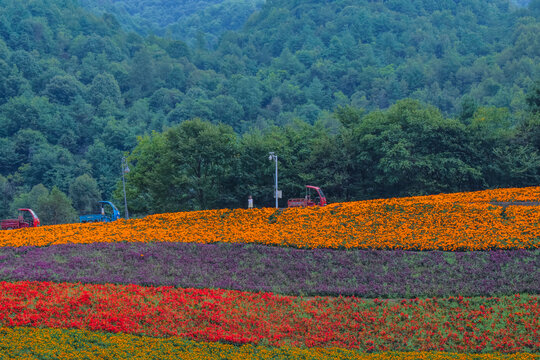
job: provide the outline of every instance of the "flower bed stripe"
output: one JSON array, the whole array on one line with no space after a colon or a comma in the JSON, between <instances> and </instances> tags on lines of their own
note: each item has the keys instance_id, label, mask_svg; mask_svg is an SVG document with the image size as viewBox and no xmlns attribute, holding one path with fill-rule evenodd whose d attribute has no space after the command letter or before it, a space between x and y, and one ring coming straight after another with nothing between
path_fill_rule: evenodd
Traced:
<instances>
[{"instance_id":1,"label":"flower bed stripe","mask_svg":"<svg viewBox=\"0 0 540 360\"><path fill-rule=\"evenodd\" d=\"M351 297L325 298L318 297L311 299L280 296L269 293L252 293L223 290L178 289L169 287L143 287L132 285L96 285L63 283L29 282L10 283L0 282L0 325L69 328L148 335L157 337L178 336L201 341L215 341L239 344L248 343L256 344L263 343L273 346L314 347L334 347L356 349L363 351L441 351L465 353L520 352L538 353L540 349L540 309L537 296L518 295L498 298L455 298L391 301L367 300Z\"/></svg>"},{"instance_id":2,"label":"flower bed stripe","mask_svg":"<svg viewBox=\"0 0 540 360\"><path fill-rule=\"evenodd\" d=\"M176 359L196 360L201 359L308 359L312 360L327 359L339 360L344 359L373 360L393 359L414 360L418 359L441 360L451 359L456 360L531 360L540 358L540 356L526 353L510 354L467 354L432 352L386 352L369 354L352 350L333 348L328 349L320 348L303 348L281 347L280 348L248 345L238 346L217 343L197 342L179 338L156 338L123 334L112 334L79 330L24 328L25 327L7 328L0 328L1 359L10 358L41 359L45 358L90 359L159 359L163 360Z\"/></svg>"},{"instance_id":3,"label":"flower bed stripe","mask_svg":"<svg viewBox=\"0 0 540 360\"><path fill-rule=\"evenodd\" d=\"M208 243L222 242L231 243L254 243L305 248L344 248L430 250L472 250L536 248L540 247L540 206L498 206L482 201L522 199L522 193L529 194L529 199L537 199L540 195L540 187L508 190L500 196L494 191L409 198L402 198L333 204L325 207L299 208L276 210L272 208L244 210L215 210L152 215L143 219L126 221L122 220L106 224L72 224L0 232L0 243L4 246L38 246L67 243L119 242L153 242L158 241Z\"/></svg>"},{"instance_id":4,"label":"flower bed stripe","mask_svg":"<svg viewBox=\"0 0 540 360\"><path fill-rule=\"evenodd\" d=\"M198 288L217 288L247 291L264 291L292 295L317 295L401 298L462 295L467 296L494 296L518 293L540 294L540 250L499 250L487 252L419 252L384 250L375 251L359 250L339 251L327 249L310 250L258 245L233 244L141 243L117 243L67 244L44 247L0 247L0 281L33 281L78 282L100 284L109 283Z\"/></svg>"}]
</instances>

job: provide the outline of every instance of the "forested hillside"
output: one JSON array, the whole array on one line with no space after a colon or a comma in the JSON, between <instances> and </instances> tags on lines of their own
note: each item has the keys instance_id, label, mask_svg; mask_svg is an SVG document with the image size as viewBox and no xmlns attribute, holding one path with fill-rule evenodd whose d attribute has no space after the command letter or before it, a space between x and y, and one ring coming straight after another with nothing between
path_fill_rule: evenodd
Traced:
<instances>
[{"instance_id":1,"label":"forested hillside","mask_svg":"<svg viewBox=\"0 0 540 360\"><path fill-rule=\"evenodd\" d=\"M140 1L124 0L80 0L82 5L98 14L106 12L114 14L125 29L136 32L141 35L153 34L186 41L191 45L207 47L216 45L221 34L227 31L240 29L251 14L262 4L265 0L199 0L183 1L161 0L144 0Z\"/></svg>"},{"instance_id":2,"label":"forested hillside","mask_svg":"<svg viewBox=\"0 0 540 360\"><path fill-rule=\"evenodd\" d=\"M471 98L479 103L506 107L516 110L523 109L523 93L540 72L540 47L538 42L540 3L533 0L529 10L512 10L507 0L485 1L394 1L377 2L353 0L338 0L333 2L269 0L259 13L251 17L242 32L227 35L220 43L218 60L228 58L236 67L253 71L269 91L268 95L285 109L305 116L344 102L369 109L385 108L399 99L410 97L432 104L447 113L457 113L464 98ZM223 61L213 66L223 70Z\"/></svg>"},{"instance_id":3,"label":"forested hillside","mask_svg":"<svg viewBox=\"0 0 540 360\"><path fill-rule=\"evenodd\" d=\"M285 197L299 196L305 182L313 182L326 188L332 201L509 186L525 186L538 184L540 84L534 85L540 78L540 0L532 0L527 8L518 9L506 1L471 0L458 2L406 1L268 1L237 31L225 31L213 50L208 37L193 46L173 37L141 36L128 29L146 30L142 18L156 22L163 10L172 16L155 26L175 25L178 13L192 25L181 28L215 34L203 26L215 27L217 34L229 29L227 24L211 21L213 9L233 11L230 2L185 2L173 8L142 2L122 2L127 14L93 13L74 0L0 1L0 189L2 196L0 213L4 218L22 205L45 211L55 204L65 204L65 219L75 220L75 213L87 212L92 203L100 199L110 199L121 177L121 157L128 154L132 172L127 175L129 202L139 214L167 210L242 206L248 193L255 194L258 206L272 204L272 169L267 159L268 151L276 151L280 157L280 175ZM92 8L116 11L111 2L94 2ZM188 163L204 160L209 166L195 173ZM195 139L207 145L200 158L189 157L200 145Z\"/></svg>"},{"instance_id":4,"label":"forested hillside","mask_svg":"<svg viewBox=\"0 0 540 360\"><path fill-rule=\"evenodd\" d=\"M341 0L323 3L314 0L298 1L277 1L265 1L260 11L254 13L242 29L225 35L219 42L218 50L197 57L196 65L227 75L239 73L254 76L259 83L255 90L264 92L253 100L280 110L280 117L273 116L275 122L284 123L294 117L313 121L323 110L331 110L338 104L348 103L368 109L385 108L399 99L410 97L432 104L449 114L458 112L463 102L473 98L478 103L520 110L524 108L524 93L540 72L540 51L537 38L539 27L540 3L536 0L526 8L517 9L507 0L486 1L482 0L435 2L426 0L411 2L398 0L379 2L364 0ZM256 4L246 2L211 4L203 1L191 4L176 5L173 12L170 1L138 2L128 0L102 3L84 0L94 8L104 7L121 17L124 23L131 21L137 24L154 21L154 28L169 26L168 36L194 40L202 48L216 43L215 35L239 27L240 15L247 20L247 10L252 11ZM234 19L235 27L224 23L225 19ZM529 2L514 3L525 7ZM272 112L258 115L272 117ZM173 18L178 18L177 23L172 25ZM137 29L129 24L127 29ZM133 16L126 16L124 9Z\"/></svg>"},{"instance_id":5,"label":"forested hillside","mask_svg":"<svg viewBox=\"0 0 540 360\"><path fill-rule=\"evenodd\" d=\"M28 197L27 192L37 185L43 186L41 194L56 186L64 193L70 193L70 187L77 177L94 197L109 198L120 174L120 161L123 152L132 149L136 142L136 136L154 129L162 130L166 120L165 115L182 96L188 85L190 74L198 70L187 60L188 48L184 43L177 41L162 41L156 38L146 40L137 35L124 32L113 16L107 15L98 18L80 7L75 0L42 0L27 2L3 0L0 4L0 161L2 200L1 214L13 213L11 208L23 205ZM72 190L71 199L77 203L77 196L88 196ZM35 207L38 196L34 194L33 203L25 205Z\"/></svg>"}]
</instances>

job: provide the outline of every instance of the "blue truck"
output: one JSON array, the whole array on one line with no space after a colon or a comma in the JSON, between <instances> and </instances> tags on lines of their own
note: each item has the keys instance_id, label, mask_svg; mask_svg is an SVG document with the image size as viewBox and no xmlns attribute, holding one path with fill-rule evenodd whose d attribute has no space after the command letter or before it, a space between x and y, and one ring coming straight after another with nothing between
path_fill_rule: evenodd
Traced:
<instances>
[{"instance_id":1,"label":"blue truck","mask_svg":"<svg viewBox=\"0 0 540 360\"><path fill-rule=\"evenodd\" d=\"M106 201L99 201L101 212L98 214L80 215L80 223L97 222L109 222L118 220L120 217L120 213L116 207L112 202Z\"/></svg>"}]
</instances>

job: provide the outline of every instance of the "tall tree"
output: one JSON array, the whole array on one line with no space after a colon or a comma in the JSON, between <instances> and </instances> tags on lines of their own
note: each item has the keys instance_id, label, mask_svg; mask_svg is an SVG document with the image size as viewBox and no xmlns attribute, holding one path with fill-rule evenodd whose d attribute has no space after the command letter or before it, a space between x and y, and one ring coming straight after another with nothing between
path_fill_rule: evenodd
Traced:
<instances>
[{"instance_id":1,"label":"tall tree","mask_svg":"<svg viewBox=\"0 0 540 360\"><path fill-rule=\"evenodd\" d=\"M39 215L41 221L43 225L50 225L68 223L76 222L78 218L75 210L72 205L72 202L67 195L54 186L51 191L47 196L43 196L38 199L36 211Z\"/></svg>"},{"instance_id":2,"label":"tall tree","mask_svg":"<svg viewBox=\"0 0 540 360\"><path fill-rule=\"evenodd\" d=\"M121 100L121 94L119 86L114 76L108 73L103 73L95 76L89 89L89 96L92 103L96 106L100 105L105 99L109 100L114 104L119 104Z\"/></svg>"},{"instance_id":3,"label":"tall tree","mask_svg":"<svg viewBox=\"0 0 540 360\"><path fill-rule=\"evenodd\" d=\"M73 206L79 214L90 214L96 208L97 202L101 200L101 195L98 186L97 181L88 174L83 174L75 179L69 186L69 195L73 202Z\"/></svg>"},{"instance_id":4,"label":"tall tree","mask_svg":"<svg viewBox=\"0 0 540 360\"><path fill-rule=\"evenodd\" d=\"M39 184L32 187L32 189L28 192L23 192L14 197L11 206L11 212L15 213L17 209L22 208L29 208L33 209L37 211L39 201L41 198L49 196L49 191L43 184Z\"/></svg>"},{"instance_id":5,"label":"tall tree","mask_svg":"<svg viewBox=\"0 0 540 360\"><path fill-rule=\"evenodd\" d=\"M162 135L155 134L152 138L142 139L129 159L134 164L128 178L128 185L142 193L148 192L150 198L149 211L153 212L176 211L183 209L207 209L236 204L237 199L232 198L230 189L235 186L232 180L237 151L237 142L235 133L230 126L220 124L216 125L197 119L186 121L168 130Z\"/></svg>"},{"instance_id":6,"label":"tall tree","mask_svg":"<svg viewBox=\"0 0 540 360\"><path fill-rule=\"evenodd\" d=\"M527 93L526 101L529 107L529 110L533 113L540 113L540 80L537 80L530 90L528 94Z\"/></svg>"},{"instance_id":7,"label":"tall tree","mask_svg":"<svg viewBox=\"0 0 540 360\"><path fill-rule=\"evenodd\" d=\"M76 97L82 95L84 90L84 86L74 77L70 75L61 76L57 75L51 79L48 83L45 88L45 93L53 103L54 102L65 105L69 105Z\"/></svg>"},{"instance_id":8,"label":"tall tree","mask_svg":"<svg viewBox=\"0 0 540 360\"><path fill-rule=\"evenodd\" d=\"M457 121L444 119L441 113L433 107L427 107L414 100L403 100L384 112L369 113L354 129L354 138L358 150L355 150L357 167L363 171L363 176L359 176L363 183L356 186L361 190L361 197L367 197L374 193L387 197L425 194L456 191L463 189L476 189L481 183L481 172L471 164L471 156L465 127Z\"/></svg>"}]
</instances>

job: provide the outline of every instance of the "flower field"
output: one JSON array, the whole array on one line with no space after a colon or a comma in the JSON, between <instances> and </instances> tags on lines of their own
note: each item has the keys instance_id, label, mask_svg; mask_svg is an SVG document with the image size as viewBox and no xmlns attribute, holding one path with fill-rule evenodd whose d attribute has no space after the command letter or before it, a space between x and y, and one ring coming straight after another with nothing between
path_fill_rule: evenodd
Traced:
<instances>
[{"instance_id":1,"label":"flower field","mask_svg":"<svg viewBox=\"0 0 540 360\"><path fill-rule=\"evenodd\" d=\"M141 219L102 224L71 224L0 232L0 358L37 359L106 358L210 359L214 358L289 359L540 359L540 205L540 187L331 204L324 208L285 209L219 210L154 215Z\"/></svg>"},{"instance_id":2,"label":"flower field","mask_svg":"<svg viewBox=\"0 0 540 360\"><path fill-rule=\"evenodd\" d=\"M502 250L463 252L380 250L356 250L338 251L330 249L304 249L237 244L199 244L162 242L146 243L121 242L117 243L67 244L38 247L0 247L0 281L43 281L102 284L112 283L151 286L170 286L198 288L213 288L310 296L324 295L335 296L354 296L366 298L407 298L441 296L496 296L518 293L540 294L540 283L537 279L540 266L540 249L528 250Z\"/></svg>"},{"instance_id":3,"label":"flower field","mask_svg":"<svg viewBox=\"0 0 540 360\"><path fill-rule=\"evenodd\" d=\"M159 338L126 334L117 334L78 330L48 329L21 327L0 328L0 339L3 351L0 355L0 359L66 359L126 359L141 358L170 360L181 359L189 360L208 359L306 359L315 360L329 359L342 360L352 359L365 360L439 360L443 359L464 360L531 360L539 358L532 354L521 353L515 354L468 354L437 352L397 352L369 353L337 348L307 348L254 346L250 344L239 346L219 343L197 342L176 337L170 338Z\"/></svg>"},{"instance_id":4,"label":"flower field","mask_svg":"<svg viewBox=\"0 0 540 360\"><path fill-rule=\"evenodd\" d=\"M492 190L458 194L376 200L335 204L320 208L297 208L278 210L269 208L245 210L216 210L153 215L139 220L120 221L104 224L75 224L44 227L30 230L22 229L0 234L0 244L7 246L41 246L70 243L119 242L123 241L136 242L249 243L307 248L339 248L430 250L446 250L530 249L540 247L540 206L499 206L491 202L540 201L540 186L535 188Z\"/></svg>"},{"instance_id":5,"label":"flower field","mask_svg":"<svg viewBox=\"0 0 540 360\"><path fill-rule=\"evenodd\" d=\"M317 297L313 299L280 296L270 293L258 293L205 289L179 289L168 287L142 287L134 285L87 285L64 283L57 284L45 282L21 282L17 283L0 283L0 324L7 326L31 326L57 328L71 328L166 337L177 336L194 340L226 342L237 344L268 344L272 346L315 347L335 347L368 351L425 351L436 350L454 352L502 352L507 353L536 350L540 345L534 330L539 327L540 309L537 296L518 296L487 298L435 298L394 301L377 299L368 301L353 297Z\"/></svg>"}]
</instances>

